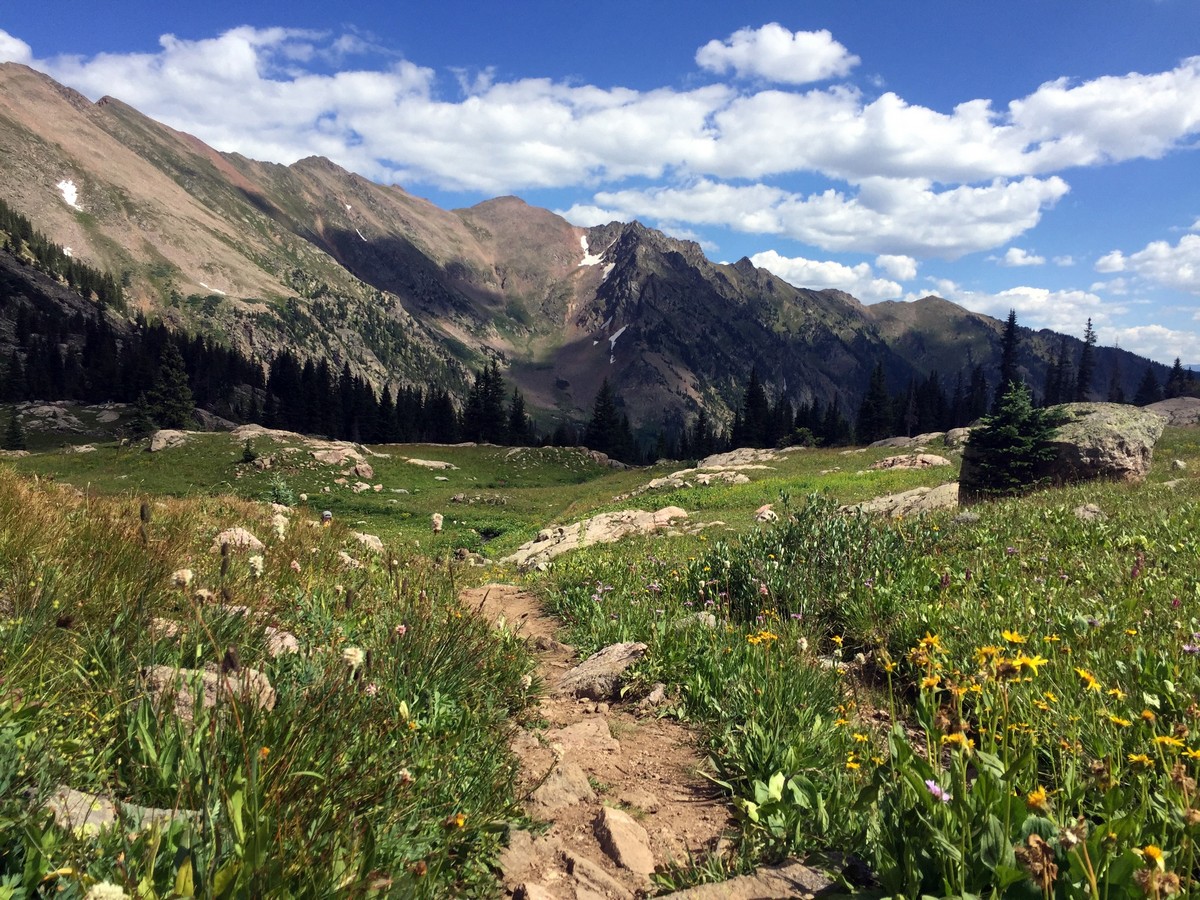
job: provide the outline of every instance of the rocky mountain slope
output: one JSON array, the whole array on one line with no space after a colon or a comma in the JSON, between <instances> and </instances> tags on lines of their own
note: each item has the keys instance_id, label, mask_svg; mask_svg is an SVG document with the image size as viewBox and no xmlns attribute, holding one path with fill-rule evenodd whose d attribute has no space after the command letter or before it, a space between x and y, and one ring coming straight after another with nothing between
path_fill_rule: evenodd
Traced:
<instances>
[{"instance_id":1,"label":"rocky mountain slope","mask_svg":"<svg viewBox=\"0 0 1200 900\"><path fill-rule=\"evenodd\" d=\"M713 264L694 243L670 238L634 222L584 229L511 196L448 212L395 186L378 185L318 157L283 166L218 152L194 138L159 124L114 98L91 101L29 68L0 64L0 196L77 257L120 276L132 305L173 325L217 337L246 353L267 361L280 347L350 365L376 384L437 384L461 392L473 368L498 359L509 382L520 387L543 428L585 418L602 380L609 379L636 427L681 426L704 404L717 422L728 421L754 367L768 391L801 402L835 403L853 416L876 362L882 362L894 391L936 369L950 390L963 367L979 362L993 375L1001 324L937 298L867 307L842 292L800 290L743 259L731 265ZM1121 351L1100 350L1095 385L1103 391L1119 358L1124 391L1132 396L1147 362ZM1022 366L1038 386L1061 340L1047 333L1026 341Z\"/></svg>"}]
</instances>

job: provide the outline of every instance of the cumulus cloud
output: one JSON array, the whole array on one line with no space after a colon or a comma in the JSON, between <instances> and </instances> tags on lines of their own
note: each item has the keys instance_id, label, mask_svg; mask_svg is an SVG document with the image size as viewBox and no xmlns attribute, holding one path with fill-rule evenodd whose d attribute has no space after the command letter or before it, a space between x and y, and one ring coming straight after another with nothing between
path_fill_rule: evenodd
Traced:
<instances>
[{"instance_id":1,"label":"cumulus cloud","mask_svg":"<svg viewBox=\"0 0 1200 900\"><path fill-rule=\"evenodd\" d=\"M1039 266L1044 265L1046 261L1045 257L1030 253L1024 249L1011 246L998 261L1000 265L1008 267L1016 267Z\"/></svg>"},{"instance_id":2,"label":"cumulus cloud","mask_svg":"<svg viewBox=\"0 0 1200 900\"><path fill-rule=\"evenodd\" d=\"M0 62L13 62L27 64L33 60L33 54L30 45L0 29Z\"/></svg>"},{"instance_id":3,"label":"cumulus cloud","mask_svg":"<svg viewBox=\"0 0 1200 900\"><path fill-rule=\"evenodd\" d=\"M844 76L861 61L853 55L826 30L811 32L800 31L792 32L775 22L756 29L742 28L723 41L712 40L696 52L695 61L702 69L719 74L731 71L739 78L761 78L784 84L802 84Z\"/></svg>"},{"instance_id":4,"label":"cumulus cloud","mask_svg":"<svg viewBox=\"0 0 1200 900\"><path fill-rule=\"evenodd\" d=\"M1125 271L1126 264L1124 256L1120 251L1115 250L1098 259L1094 267L1096 271L1103 273L1113 273Z\"/></svg>"},{"instance_id":5,"label":"cumulus cloud","mask_svg":"<svg viewBox=\"0 0 1200 900\"><path fill-rule=\"evenodd\" d=\"M1110 325L1113 318L1128 311L1126 307L1107 302L1091 291L1075 290L1054 290L1033 286L1018 286L993 293L968 290L950 281L942 280L935 283L939 295L974 311L1002 319L1006 317L1010 309L1015 309L1021 325L1032 328L1047 328L1067 334L1082 334L1085 322L1090 318L1097 329Z\"/></svg>"},{"instance_id":6,"label":"cumulus cloud","mask_svg":"<svg viewBox=\"0 0 1200 900\"><path fill-rule=\"evenodd\" d=\"M154 52L36 59L27 44L0 31L0 54L24 59L95 99L107 93L220 149L285 164L315 153L374 179L494 194L540 188L583 187L600 192L568 213L585 224L609 218L650 217L678 230L716 223L746 232L793 237L830 252L853 250L895 256L951 258L1006 245L1034 226L1069 188L1059 173L1069 167L1160 155L1195 143L1200 131L1200 56L1165 72L1046 83L1026 97L1012 100L971 99L946 111L913 104L891 91L871 99L845 83L800 90L793 86L847 73L858 60L827 32L794 32L774 24L743 30L699 49L696 63L708 72L772 80L776 89L715 83L688 89L639 90L529 78L503 81L493 71L443 73L389 56L359 37L277 28L238 27L212 38L187 40L166 34ZM823 179L829 188L801 194L778 186L794 175ZM622 190L635 179L657 182L659 187ZM345 65L370 50L372 65Z\"/></svg>"},{"instance_id":7,"label":"cumulus cloud","mask_svg":"<svg viewBox=\"0 0 1200 900\"><path fill-rule=\"evenodd\" d=\"M1166 241L1154 241L1141 250L1122 258L1125 269L1156 285L1200 295L1200 234L1186 234L1173 246Z\"/></svg>"},{"instance_id":8,"label":"cumulus cloud","mask_svg":"<svg viewBox=\"0 0 1200 900\"><path fill-rule=\"evenodd\" d=\"M1074 266L1076 261L1072 255L1062 255L1060 256L1055 256L1052 260L1055 265L1062 267L1069 267Z\"/></svg>"},{"instance_id":9,"label":"cumulus cloud","mask_svg":"<svg viewBox=\"0 0 1200 900\"><path fill-rule=\"evenodd\" d=\"M1200 344L1200 332L1179 330L1155 324L1122 327L1112 329L1104 337L1104 343L1117 342L1123 348L1166 364L1178 357L1188 364L1195 362L1198 348ZM1196 318L1200 321L1200 313Z\"/></svg>"},{"instance_id":10,"label":"cumulus cloud","mask_svg":"<svg viewBox=\"0 0 1200 900\"><path fill-rule=\"evenodd\" d=\"M855 195L833 190L805 196L767 185L732 185L705 179L685 186L600 192L595 195L596 206L569 209L565 216L573 222L599 207L611 218L719 225L748 233L786 236L824 249L910 256L936 256L952 259L1004 243L1036 225L1043 212L1069 190L1060 178L1028 178L1013 182L998 181L982 186L963 186L938 192L928 183L915 180L871 179L863 183Z\"/></svg>"},{"instance_id":11,"label":"cumulus cloud","mask_svg":"<svg viewBox=\"0 0 1200 900\"><path fill-rule=\"evenodd\" d=\"M784 257L773 249L753 255L750 259L754 265L766 269L794 286L815 290L832 288L844 291L866 302L900 298L904 292L901 285L893 281L876 277L870 265L866 263L849 266L833 261L817 261L799 257Z\"/></svg>"},{"instance_id":12,"label":"cumulus cloud","mask_svg":"<svg viewBox=\"0 0 1200 900\"><path fill-rule=\"evenodd\" d=\"M910 280L916 277L918 264L916 260L909 256L892 254L882 254L876 257L875 265L893 278L902 281Z\"/></svg>"}]
</instances>

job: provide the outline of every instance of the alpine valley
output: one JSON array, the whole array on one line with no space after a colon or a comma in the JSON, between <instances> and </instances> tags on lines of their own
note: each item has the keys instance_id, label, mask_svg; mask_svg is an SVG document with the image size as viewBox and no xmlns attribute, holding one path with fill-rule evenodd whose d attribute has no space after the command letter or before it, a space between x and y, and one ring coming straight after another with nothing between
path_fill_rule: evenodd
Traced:
<instances>
[{"instance_id":1,"label":"alpine valley","mask_svg":"<svg viewBox=\"0 0 1200 900\"><path fill-rule=\"evenodd\" d=\"M285 347L301 359L326 359L336 372L346 366L374 388L436 385L461 398L475 373L494 360L508 383L519 388L540 431L584 422L605 378L636 431L681 430L703 409L714 423L728 425L754 371L769 397L836 407L852 419L879 364L893 393L935 374L947 394L978 365L994 383L1003 323L935 297L866 306L842 291L799 289L743 259L729 265L709 261L699 246L631 222L584 228L514 197L499 197L466 209L443 210L395 185L379 185L315 156L284 166L218 152L195 138L157 123L114 97L91 101L28 67L0 64L0 198L75 259L120 281L123 299L106 314L125 328L134 316L223 345L265 365ZM1132 399L1149 366L1163 382L1168 369L1116 348L1095 348L1094 400L1116 389ZM1063 350L1077 359L1083 343L1076 338L1021 329L1019 368L1036 389ZM66 305L13 247L3 253L7 289ZM0 324L0 354L12 351L12 322Z\"/></svg>"}]
</instances>

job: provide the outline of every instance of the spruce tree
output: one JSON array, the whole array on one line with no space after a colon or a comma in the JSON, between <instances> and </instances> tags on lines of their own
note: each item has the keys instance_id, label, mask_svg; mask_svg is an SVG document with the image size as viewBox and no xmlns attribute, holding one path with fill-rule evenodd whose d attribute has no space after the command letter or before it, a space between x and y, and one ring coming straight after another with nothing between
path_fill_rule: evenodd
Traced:
<instances>
[{"instance_id":1,"label":"spruce tree","mask_svg":"<svg viewBox=\"0 0 1200 900\"><path fill-rule=\"evenodd\" d=\"M588 448L608 453L620 442L621 417L617 407L615 395L607 378L603 382L594 400L593 411L584 435L584 443Z\"/></svg>"},{"instance_id":2,"label":"spruce tree","mask_svg":"<svg viewBox=\"0 0 1200 900\"><path fill-rule=\"evenodd\" d=\"M1054 456L1056 452L1050 441L1056 428L1061 422L1052 411L1035 408L1027 385L1017 382L1005 393L993 413L984 417L979 427L972 430L964 454L964 465L960 487L964 500L1020 494L1033 489L1041 483L1043 468Z\"/></svg>"},{"instance_id":3,"label":"spruce tree","mask_svg":"<svg viewBox=\"0 0 1200 900\"><path fill-rule=\"evenodd\" d=\"M1010 309L1001 343L1001 354L999 374L999 379L993 403L993 410L997 409L1001 400L1009 391L1013 385L1020 383L1017 358L1019 339L1017 332L1017 322L1015 309Z\"/></svg>"},{"instance_id":4,"label":"spruce tree","mask_svg":"<svg viewBox=\"0 0 1200 900\"><path fill-rule=\"evenodd\" d=\"M1093 329L1091 317L1089 317L1086 324L1083 344L1073 398L1077 402L1086 402L1091 394L1092 383L1095 372L1095 353L1096 335Z\"/></svg>"},{"instance_id":5,"label":"spruce tree","mask_svg":"<svg viewBox=\"0 0 1200 900\"><path fill-rule=\"evenodd\" d=\"M873 369L869 385L859 410L856 426L856 436L859 443L868 444L892 436L892 400L887 390L883 363L879 360Z\"/></svg>"},{"instance_id":6,"label":"spruce tree","mask_svg":"<svg viewBox=\"0 0 1200 900\"><path fill-rule=\"evenodd\" d=\"M1188 373L1183 369L1180 358L1176 357L1171 371L1168 376L1163 392L1166 399L1176 398L1182 396L1188 388Z\"/></svg>"},{"instance_id":7,"label":"spruce tree","mask_svg":"<svg viewBox=\"0 0 1200 900\"><path fill-rule=\"evenodd\" d=\"M3 449L9 451L27 450L25 434L19 420L18 412L14 406L3 438Z\"/></svg>"},{"instance_id":8,"label":"spruce tree","mask_svg":"<svg viewBox=\"0 0 1200 900\"><path fill-rule=\"evenodd\" d=\"M185 429L193 424L194 399L190 388L182 357L174 341L169 341L164 345L157 372L151 388L146 395L151 418L160 428Z\"/></svg>"},{"instance_id":9,"label":"spruce tree","mask_svg":"<svg viewBox=\"0 0 1200 900\"><path fill-rule=\"evenodd\" d=\"M1162 389L1154 370L1154 365L1150 364L1146 369L1142 380L1135 394L1134 404L1138 406L1145 406L1159 401L1163 399Z\"/></svg>"}]
</instances>

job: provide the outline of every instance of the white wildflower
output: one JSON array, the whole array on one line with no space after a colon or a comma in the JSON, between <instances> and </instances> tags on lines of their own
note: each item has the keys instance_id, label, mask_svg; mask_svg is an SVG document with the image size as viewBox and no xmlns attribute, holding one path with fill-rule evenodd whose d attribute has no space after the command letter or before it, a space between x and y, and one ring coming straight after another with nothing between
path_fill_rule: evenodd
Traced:
<instances>
[{"instance_id":1,"label":"white wildflower","mask_svg":"<svg viewBox=\"0 0 1200 900\"><path fill-rule=\"evenodd\" d=\"M174 572L171 577L173 583L176 587L185 588L189 587L194 578L194 572L189 568L183 568Z\"/></svg>"},{"instance_id":2,"label":"white wildflower","mask_svg":"<svg viewBox=\"0 0 1200 900\"><path fill-rule=\"evenodd\" d=\"M342 656L345 662L352 668L356 669L363 665L365 658L365 653L362 648L350 646L345 648L342 652Z\"/></svg>"},{"instance_id":3,"label":"white wildflower","mask_svg":"<svg viewBox=\"0 0 1200 900\"><path fill-rule=\"evenodd\" d=\"M249 564L252 574L256 577L260 577L263 575L264 567L264 556L255 554L249 557Z\"/></svg>"},{"instance_id":4,"label":"white wildflower","mask_svg":"<svg viewBox=\"0 0 1200 900\"><path fill-rule=\"evenodd\" d=\"M129 900L129 895L118 885L107 882L98 882L91 887L85 896L85 900Z\"/></svg>"}]
</instances>

